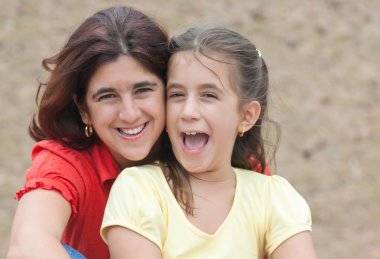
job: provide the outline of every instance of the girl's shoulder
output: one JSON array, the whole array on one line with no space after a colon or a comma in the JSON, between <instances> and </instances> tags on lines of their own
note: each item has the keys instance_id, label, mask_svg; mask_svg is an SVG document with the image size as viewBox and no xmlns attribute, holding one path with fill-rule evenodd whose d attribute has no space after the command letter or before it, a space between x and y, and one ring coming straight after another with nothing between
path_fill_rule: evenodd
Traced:
<instances>
[{"instance_id":1,"label":"girl's shoulder","mask_svg":"<svg viewBox=\"0 0 380 259\"><path fill-rule=\"evenodd\" d=\"M297 193L292 185L283 177L279 175L268 175L262 174L248 170L244 169L234 168L236 174L239 179L243 184L249 188L253 188L260 191L265 193L274 195L278 194L291 193Z\"/></svg>"},{"instance_id":2,"label":"girl's shoulder","mask_svg":"<svg viewBox=\"0 0 380 259\"><path fill-rule=\"evenodd\" d=\"M311 225L310 209L306 201L298 192L284 177L277 175L273 175L269 176L242 169L235 169L239 185L243 194L244 199L252 204L256 203L260 204L262 209L271 215L276 215L280 217L287 215L291 215L287 218L301 222L306 222L305 225Z\"/></svg>"},{"instance_id":3,"label":"girl's shoulder","mask_svg":"<svg viewBox=\"0 0 380 259\"><path fill-rule=\"evenodd\" d=\"M131 200L136 199L140 201L144 200L146 204L154 204L157 200L162 204L162 195L166 194L171 191L168 187L165 177L159 165L155 164L149 164L147 165L137 166L125 168L117 177L115 181L112 186L111 196L116 197L124 196L123 200L124 199L129 201L126 203L132 204ZM140 206L141 204L137 205Z\"/></svg>"},{"instance_id":4,"label":"girl's shoulder","mask_svg":"<svg viewBox=\"0 0 380 259\"><path fill-rule=\"evenodd\" d=\"M162 170L158 163L151 163L153 164L148 164L144 165L125 168L119 175L117 180L120 181L135 181L145 183L156 184L154 183L161 184L167 181L166 180Z\"/></svg>"},{"instance_id":5,"label":"girl's shoulder","mask_svg":"<svg viewBox=\"0 0 380 259\"><path fill-rule=\"evenodd\" d=\"M253 171L246 169L238 168L234 168L235 173L238 179L239 179L243 182L247 183L248 184L261 186L264 184L270 184L273 178L271 177L274 175L269 175L263 174Z\"/></svg>"}]
</instances>

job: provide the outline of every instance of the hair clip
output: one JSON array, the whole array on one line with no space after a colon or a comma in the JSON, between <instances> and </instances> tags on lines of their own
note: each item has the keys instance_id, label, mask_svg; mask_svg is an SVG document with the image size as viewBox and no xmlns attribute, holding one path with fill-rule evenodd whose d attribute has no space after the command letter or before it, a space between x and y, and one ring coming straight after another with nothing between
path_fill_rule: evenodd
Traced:
<instances>
[{"instance_id":1,"label":"hair clip","mask_svg":"<svg viewBox=\"0 0 380 259\"><path fill-rule=\"evenodd\" d=\"M261 52L259 49L256 49L257 53L258 53L258 57L261 58L262 57Z\"/></svg>"}]
</instances>

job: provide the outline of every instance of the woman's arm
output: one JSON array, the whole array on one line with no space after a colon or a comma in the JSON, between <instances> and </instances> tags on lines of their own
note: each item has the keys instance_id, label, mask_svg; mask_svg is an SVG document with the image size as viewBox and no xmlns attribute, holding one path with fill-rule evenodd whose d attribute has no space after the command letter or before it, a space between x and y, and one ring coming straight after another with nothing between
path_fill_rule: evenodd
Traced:
<instances>
[{"instance_id":1,"label":"woman's arm","mask_svg":"<svg viewBox=\"0 0 380 259\"><path fill-rule=\"evenodd\" d=\"M114 259L128 258L141 259L162 259L161 252L158 246L148 239L137 233L133 231L123 227L119 226L113 226L108 228L106 233L107 241L110 251L111 257Z\"/></svg>"},{"instance_id":2,"label":"woman's arm","mask_svg":"<svg viewBox=\"0 0 380 259\"><path fill-rule=\"evenodd\" d=\"M69 202L64 199L58 192L50 190L37 189L27 193L20 199L13 223L10 240L8 255L7 259L22 258L70 258L63 247L60 241L63 233L71 214L71 208Z\"/></svg>"},{"instance_id":3,"label":"woman's arm","mask_svg":"<svg viewBox=\"0 0 380 259\"><path fill-rule=\"evenodd\" d=\"M317 259L316 253L314 247L312 240L311 234L308 230L297 234L291 237L285 241L277 248L273 251L271 258L274 259Z\"/></svg>"}]
</instances>

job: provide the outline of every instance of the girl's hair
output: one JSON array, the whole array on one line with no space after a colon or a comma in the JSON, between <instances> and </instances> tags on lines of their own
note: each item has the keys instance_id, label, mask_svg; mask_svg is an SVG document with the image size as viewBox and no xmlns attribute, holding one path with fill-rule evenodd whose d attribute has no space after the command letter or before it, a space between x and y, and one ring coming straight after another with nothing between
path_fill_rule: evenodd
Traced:
<instances>
[{"instance_id":1,"label":"girl's hair","mask_svg":"<svg viewBox=\"0 0 380 259\"><path fill-rule=\"evenodd\" d=\"M168 43L168 36L161 26L141 12L130 7L113 7L100 11L88 18L76 29L60 52L54 56L43 60L42 65L51 75L46 83L40 83L36 98L37 103L40 98L37 112L30 123L29 132L32 138L37 141L48 139L57 140L72 148L79 149L85 149L89 147L97 140L96 136L87 139L84 134L84 125L74 99L75 97L79 105L86 109L85 97L89 80L98 68L105 63L116 60L119 55L127 55L132 57L142 64L145 68L166 82L167 65L169 54L167 49ZM134 71L124 71L129 74Z\"/></svg>"},{"instance_id":2,"label":"girl's hair","mask_svg":"<svg viewBox=\"0 0 380 259\"><path fill-rule=\"evenodd\" d=\"M261 106L261 112L255 125L249 130L244 133L243 137L236 137L232 155L232 166L251 170L257 167L262 174L266 166L266 156L264 148L264 140L262 134L262 125L265 120L275 124L277 136L279 132L279 128L277 124L267 118L267 103L268 87L269 83L267 66L259 51L249 40L238 33L222 27L206 27L202 28L194 27L189 29L185 32L172 38L169 43L169 50L172 55L181 51L192 51L195 58L200 54L216 61L230 65L230 81L240 99L240 105L252 101L258 101ZM186 209L187 213L192 213L192 197L190 185L187 177L186 170L180 165L171 152L167 159L168 170L167 177L171 183L173 188L173 192L177 199ZM278 137L274 146L272 158L274 160L274 155L278 141Z\"/></svg>"}]
</instances>

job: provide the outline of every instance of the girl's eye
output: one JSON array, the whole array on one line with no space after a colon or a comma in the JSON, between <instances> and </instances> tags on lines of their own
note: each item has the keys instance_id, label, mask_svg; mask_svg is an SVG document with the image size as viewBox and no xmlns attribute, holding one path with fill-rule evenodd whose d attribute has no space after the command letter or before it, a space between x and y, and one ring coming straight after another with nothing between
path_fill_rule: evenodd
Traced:
<instances>
[{"instance_id":1,"label":"girl's eye","mask_svg":"<svg viewBox=\"0 0 380 259\"><path fill-rule=\"evenodd\" d=\"M216 94L212 93L203 93L202 96L206 98L209 98L218 99Z\"/></svg>"},{"instance_id":2,"label":"girl's eye","mask_svg":"<svg viewBox=\"0 0 380 259\"><path fill-rule=\"evenodd\" d=\"M182 97L185 95L183 93L179 92L171 92L173 93L168 93L168 98L177 98Z\"/></svg>"}]
</instances>

